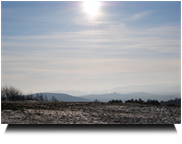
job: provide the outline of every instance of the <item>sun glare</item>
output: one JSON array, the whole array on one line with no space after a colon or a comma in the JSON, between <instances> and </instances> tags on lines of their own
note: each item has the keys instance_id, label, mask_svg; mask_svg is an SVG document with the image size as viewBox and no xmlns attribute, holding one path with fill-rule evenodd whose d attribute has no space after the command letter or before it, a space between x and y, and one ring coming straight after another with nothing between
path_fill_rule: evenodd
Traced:
<instances>
[{"instance_id":1,"label":"sun glare","mask_svg":"<svg viewBox=\"0 0 182 144\"><path fill-rule=\"evenodd\" d=\"M83 6L86 12L91 16L96 16L100 6L100 2L96 1L84 1L83 4Z\"/></svg>"}]
</instances>

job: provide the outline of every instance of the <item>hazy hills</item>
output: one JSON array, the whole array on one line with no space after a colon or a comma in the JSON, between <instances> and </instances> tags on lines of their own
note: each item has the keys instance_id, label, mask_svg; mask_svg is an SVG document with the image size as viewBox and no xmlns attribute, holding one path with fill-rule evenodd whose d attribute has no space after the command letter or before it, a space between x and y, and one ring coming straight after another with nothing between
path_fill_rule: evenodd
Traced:
<instances>
[{"instance_id":1,"label":"hazy hills","mask_svg":"<svg viewBox=\"0 0 182 144\"><path fill-rule=\"evenodd\" d=\"M154 99L159 101L163 100L164 101L171 99L180 98L181 96L180 94L168 95L158 95L152 94L141 92L137 93L124 94L114 93L105 94L95 95L87 95L79 97L73 96L67 94L59 93L40 93L44 96L46 95L48 99L48 100L52 100L51 99L53 95L57 100L61 101L70 102L91 102L97 99L98 100L102 102L107 102L111 100L122 100L123 102L125 101L133 98L134 100L137 99L141 98L142 100L147 101L149 99ZM36 96L36 94L33 94L33 96Z\"/></svg>"},{"instance_id":2,"label":"hazy hills","mask_svg":"<svg viewBox=\"0 0 182 144\"><path fill-rule=\"evenodd\" d=\"M74 90L66 90L64 91L53 91L50 93L63 93L74 96L81 96L86 95L89 93L87 92L80 91Z\"/></svg>"},{"instance_id":3,"label":"hazy hills","mask_svg":"<svg viewBox=\"0 0 182 144\"><path fill-rule=\"evenodd\" d=\"M180 94L181 92L181 84L175 83L173 84L161 84L145 85L138 86L134 85L135 86L118 87L110 90L110 91L124 94L129 93L140 92L153 93L151 94L163 95L176 94Z\"/></svg>"},{"instance_id":4,"label":"hazy hills","mask_svg":"<svg viewBox=\"0 0 182 144\"><path fill-rule=\"evenodd\" d=\"M115 93L125 94L138 93L142 92L147 93L159 95L168 95L181 94L181 84L179 83L175 83L173 84L160 84L142 85L133 85L129 86L117 87L112 89L100 90L101 91L95 90L96 91L92 90L90 91L92 95L97 95L110 93L117 92ZM70 90L63 91L59 90L60 91L51 91L54 93L65 93L69 95L76 96L83 96L88 95L88 91L84 91Z\"/></svg>"},{"instance_id":5,"label":"hazy hills","mask_svg":"<svg viewBox=\"0 0 182 144\"><path fill-rule=\"evenodd\" d=\"M84 98L94 101L96 99L100 101L107 102L111 100L118 100L116 99L124 101L134 98L132 99L137 99L141 98L143 100L154 99L159 101L163 100L167 100L176 98L180 98L180 94L163 95L159 95L151 94L143 92L140 92L136 93L125 94L113 93L108 94L94 95L90 95L82 96L82 98Z\"/></svg>"},{"instance_id":6,"label":"hazy hills","mask_svg":"<svg viewBox=\"0 0 182 144\"><path fill-rule=\"evenodd\" d=\"M47 95L48 99L50 100L52 97L53 96L59 100L59 101L76 102L88 102L93 101L96 99L103 102L107 102L111 100L120 100L124 101L128 100L132 98L134 99L138 99L140 98L143 100L154 99L159 101L163 100L163 101L171 99L180 98L181 96L181 84L177 83L173 83L175 84L161 84L145 85L141 85L137 86L135 85L131 86L119 87L113 89L101 91L91 91L91 94L88 94L88 92L72 90L62 91L55 91L51 93L49 92L45 92L41 94L46 95Z\"/></svg>"},{"instance_id":7,"label":"hazy hills","mask_svg":"<svg viewBox=\"0 0 182 144\"><path fill-rule=\"evenodd\" d=\"M84 98L72 96L67 94L59 93L41 93L44 97L46 95L48 99L48 100L52 100L51 99L53 95L57 100L61 101L70 102L90 102L92 101ZM36 94L33 94L33 96L36 96Z\"/></svg>"}]
</instances>

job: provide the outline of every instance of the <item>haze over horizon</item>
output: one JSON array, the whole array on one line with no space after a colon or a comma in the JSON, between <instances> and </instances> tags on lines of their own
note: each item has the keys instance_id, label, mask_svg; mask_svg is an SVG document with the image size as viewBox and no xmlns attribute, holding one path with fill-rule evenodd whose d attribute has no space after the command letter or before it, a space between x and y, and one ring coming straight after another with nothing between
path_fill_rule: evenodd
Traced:
<instances>
[{"instance_id":1,"label":"haze over horizon","mask_svg":"<svg viewBox=\"0 0 182 144\"><path fill-rule=\"evenodd\" d=\"M99 4L94 3L92 8L82 2L70 1L56 1L52 2L44 1L1 1L1 85L11 85L21 89L24 93L31 92L35 93L40 92L44 92L74 90L87 92L107 90L113 89L118 87L163 84L172 84L176 83L181 84L181 1L127 1L109 1L100 1Z\"/></svg>"},{"instance_id":2,"label":"haze over horizon","mask_svg":"<svg viewBox=\"0 0 182 144\"><path fill-rule=\"evenodd\" d=\"M121 87L117 87L112 89L99 90L95 90L87 92L87 91L69 90L65 90L47 91L43 91L39 93L53 93L57 94L62 93L67 94L72 96L76 96L93 95L111 94L117 93L118 94L129 94L140 93L153 94L161 96L164 95L172 95L177 96L181 95L181 84L177 83L173 83L175 84L161 84L143 85L134 85Z\"/></svg>"}]
</instances>

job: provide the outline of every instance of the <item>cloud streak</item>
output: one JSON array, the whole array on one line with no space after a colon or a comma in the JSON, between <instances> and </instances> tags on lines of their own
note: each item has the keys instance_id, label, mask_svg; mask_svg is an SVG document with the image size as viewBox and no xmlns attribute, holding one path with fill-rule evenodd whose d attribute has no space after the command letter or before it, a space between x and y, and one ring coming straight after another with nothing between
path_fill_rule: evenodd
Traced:
<instances>
[{"instance_id":1,"label":"cloud streak","mask_svg":"<svg viewBox=\"0 0 182 144\"><path fill-rule=\"evenodd\" d=\"M67 32L63 32L55 33L48 35L23 36L15 37L2 37L2 50L6 50L10 49L12 50L17 48L24 49L34 49L32 50L39 49L74 49L81 50L86 49L86 50L102 48L112 49L113 50L118 49L122 50L123 49L133 48L140 49L147 49L154 50L159 52L163 52L180 53L180 46L181 42L178 28L173 26L169 26L159 27L151 29L146 29L141 32L140 30L131 30L128 27L122 28L116 26L113 28L94 31L89 31Z\"/></svg>"},{"instance_id":2,"label":"cloud streak","mask_svg":"<svg viewBox=\"0 0 182 144\"><path fill-rule=\"evenodd\" d=\"M143 12L137 13L128 18L127 20L134 20L135 21L145 17L152 13L152 11L145 11Z\"/></svg>"}]
</instances>

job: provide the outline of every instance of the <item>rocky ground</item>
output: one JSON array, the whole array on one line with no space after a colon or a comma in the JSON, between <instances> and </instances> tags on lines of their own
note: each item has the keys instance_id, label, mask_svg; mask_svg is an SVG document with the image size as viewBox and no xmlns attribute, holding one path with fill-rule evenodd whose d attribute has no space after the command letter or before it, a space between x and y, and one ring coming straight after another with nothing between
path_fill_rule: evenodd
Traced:
<instances>
[{"instance_id":1,"label":"rocky ground","mask_svg":"<svg viewBox=\"0 0 182 144\"><path fill-rule=\"evenodd\" d=\"M1 124L181 124L181 108L179 107L155 106L151 105L139 104L117 103L108 103L90 102L86 103L82 102L81 103L75 102L43 102L27 101L22 102L1 102Z\"/></svg>"}]
</instances>

